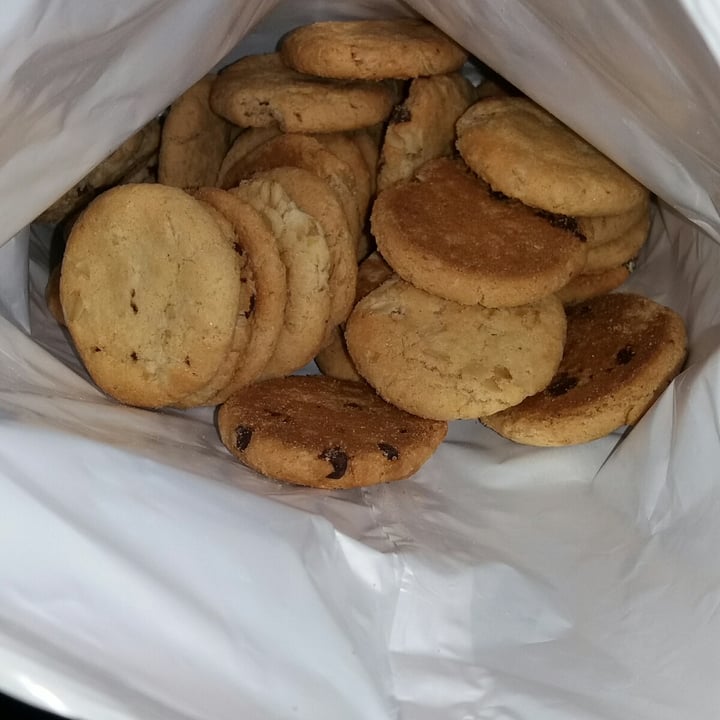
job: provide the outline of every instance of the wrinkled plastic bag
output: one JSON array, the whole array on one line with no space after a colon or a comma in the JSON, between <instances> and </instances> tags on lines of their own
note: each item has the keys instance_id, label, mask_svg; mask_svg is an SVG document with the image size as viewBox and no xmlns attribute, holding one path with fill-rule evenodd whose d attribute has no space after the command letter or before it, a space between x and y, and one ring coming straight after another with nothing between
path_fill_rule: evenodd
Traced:
<instances>
[{"instance_id":1,"label":"wrinkled plastic bag","mask_svg":"<svg viewBox=\"0 0 720 720\"><path fill-rule=\"evenodd\" d=\"M357 718L539 720L716 719L720 708L720 638L719 483L720 295L715 287L720 265L720 136L717 79L720 60L720 17L711 0L536 2L298 3L134 0L121 3L26 2L6 2L2 34L0 195L7 241L0 256L0 689L64 715L98 718ZM537 449L513 445L472 421L453 423L447 441L413 480L348 492L311 491L270 482L237 465L219 444L209 410L153 412L118 406L93 388L41 297L47 276L47 228L20 229L121 141L222 59L270 49L283 31L309 20L412 12L424 14L638 177L660 197L650 240L628 287L677 309L688 323L691 351L687 367L634 430L573 448Z\"/></svg>"}]
</instances>

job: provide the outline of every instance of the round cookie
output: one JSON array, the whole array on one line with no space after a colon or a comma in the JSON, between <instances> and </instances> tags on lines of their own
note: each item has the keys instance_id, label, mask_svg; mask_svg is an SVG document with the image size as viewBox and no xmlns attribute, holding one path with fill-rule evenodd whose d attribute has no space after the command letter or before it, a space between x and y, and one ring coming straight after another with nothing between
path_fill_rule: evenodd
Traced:
<instances>
[{"instance_id":1,"label":"round cookie","mask_svg":"<svg viewBox=\"0 0 720 720\"><path fill-rule=\"evenodd\" d=\"M475 87L459 73L454 74L415 79L411 82L407 99L400 105L396 107L390 117L381 152L378 186L380 191L398 182L410 180L417 169L429 160L454 154L455 124L460 116L475 99Z\"/></svg>"},{"instance_id":2,"label":"round cookie","mask_svg":"<svg viewBox=\"0 0 720 720\"><path fill-rule=\"evenodd\" d=\"M413 181L393 186L379 194L373 206L370 225L379 250L390 266L404 279L427 292L464 304L480 304L489 307L508 307L532 302L554 292L583 270L587 253L582 237L572 231L573 219L548 217L518 202L492 193L486 184L476 178L458 161L442 158L423 165Z\"/></svg>"},{"instance_id":3,"label":"round cookie","mask_svg":"<svg viewBox=\"0 0 720 720\"><path fill-rule=\"evenodd\" d=\"M467 52L432 24L420 19L399 18L390 20L334 21L320 22L300 27L286 35L281 44L280 50L284 63L300 72L329 78L378 80L388 78L405 79L451 72L459 69L467 59Z\"/></svg>"},{"instance_id":4,"label":"round cookie","mask_svg":"<svg viewBox=\"0 0 720 720\"><path fill-rule=\"evenodd\" d=\"M492 97L480 100L466 111L457 122L457 147L465 162L495 190L517 199L528 205L568 216L596 216L615 215L628 212L643 201L647 192L644 187L605 156L546 111L524 97Z\"/></svg>"},{"instance_id":5,"label":"round cookie","mask_svg":"<svg viewBox=\"0 0 720 720\"><path fill-rule=\"evenodd\" d=\"M358 372L389 402L411 413L438 420L473 418L507 408L544 388L553 376L561 359L565 334L565 313L559 300L553 294L533 304L510 308L498 309L458 304L429 294L394 277L369 294L356 306L347 322L345 336L349 353Z\"/></svg>"},{"instance_id":6,"label":"round cookie","mask_svg":"<svg viewBox=\"0 0 720 720\"><path fill-rule=\"evenodd\" d=\"M581 274L572 279L568 284L556 292L556 296L567 306L576 304L601 295L608 293L622 285L630 276L633 268L630 262L617 267L595 274Z\"/></svg>"},{"instance_id":7,"label":"round cookie","mask_svg":"<svg viewBox=\"0 0 720 720\"><path fill-rule=\"evenodd\" d=\"M242 127L280 126L281 131L307 133L345 131L369 126L384 120L390 112L395 98L395 87L390 83L358 82L339 82L300 74L285 66L277 53L244 57L221 72L213 86L210 98L211 107L217 114Z\"/></svg>"},{"instance_id":8,"label":"round cookie","mask_svg":"<svg viewBox=\"0 0 720 720\"><path fill-rule=\"evenodd\" d=\"M358 268L355 256L355 244L350 234L349 227L341 206L328 184L309 171L291 167L280 167L254 174L253 178L257 180L267 179L279 183L292 201L303 211L315 219L323 230L330 255L330 275L328 280L330 296L329 326L334 326L345 321L354 305Z\"/></svg>"},{"instance_id":9,"label":"round cookie","mask_svg":"<svg viewBox=\"0 0 720 720\"><path fill-rule=\"evenodd\" d=\"M219 188L227 189L237 186L243 178L238 176L235 172L235 167L239 161L257 147L282 133L278 127L265 127L263 128L248 128L239 134L224 157L219 170L216 183Z\"/></svg>"},{"instance_id":10,"label":"round cookie","mask_svg":"<svg viewBox=\"0 0 720 720\"><path fill-rule=\"evenodd\" d=\"M286 271L274 236L265 220L254 208L231 193L215 188L200 188L191 193L223 214L232 225L238 239L238 247L252 274L252 288L248 299L240 308L239 319L246 318L249 324L249 337L234 359L229 359L234 365L232 375L219 393L213 397L213 405L222 402L231 394L258 379L274 352L284 320L286 300Z\"/></svg>"},{"instance_id":11,"label":"round cookie","mask_svg":"<svg viewBox=\"0 0 720 720\"><path fill-rule=\"evenodd\" d=\"M505 437L521 443L539 446L556 446L583 443L602 437L622 426L635 424L680 370L686 357L687 336L682 319L672 310L641 296L619 293L601 296L568 309L567 341L563 358L557 373L546 389L513 408L481 419L483 423Z\"/></svg>"},{"instance_id":12,"label":"round cookie","mask_svg":"<svg viewBox=\"0 0 720 720\"><path fill-rule=\"evenodd\" d=\"M355 369L346 347L343 331L345 327L334 327L330 333L328 342L315 358L315 363L323 374L341 379L358 381L362 379ZM374 252L363 261L358 268L356 291L353 304L357 304L360 300L392 276L393 272L378 253Z\"/></svg>"},{"instance_id":13,"label":"round cookie","mask_svg":"<svg viewBox=\"0 0 720 720\"><path fill-rule=\"evenodd\" d=\"M238 183L258 172L286 166L297 167L311 172L329 184L342 206L354 239L358 237L362 226L361 211L357 198L356 181L351 168L314 138L303 134L287 134L271 138L237 161L233 167L228 169L228 179Z\"/></svg>"},{"instance_id":14,"label":"round cookie","mask_svg":"<svg viewBox=\"0 0 720 720\"><path fill-rule=\"evenodd\" d=\"M365 383L348 382L316 375L312 376L296 376L264 381L229 399L218 411L218 427L221 440L231 453L243 463L265 475L288 483L328 489L361 487L405 478L416 472L436 450L447 434L447 423L421 419L383 402Z\"/></svg>"},{"instance_id":15,"label":"round cookie","mask_svg":"<svg viewBox=\"0 0 720 720\"><path fill-rule=\"evenodd\" d=\"M628 212L617 215L592 217L582 216L575 217L579 231L585 236L589 249L616 239L626 233L634 226L642 220L648 218L650 212L649 195L648 193L643 201Z\"/></svg>"},{"instance_id":16,"label":"round cookie","mask_svg":"<svg viewBox=\"0 0 720 720\"><path fill-rule=\"evenodd\" d=\"M582 273L587 274L600 273L629 261L635 257L646 242L650 226L650 216L646 215L625 233L616 239L591 248L589 248L585 267Z\"/></svg>"},{"instance_id":17,"label":"round cookie","mask_svg":"<svg viewBox=\"0 0 720 720\"><path fill-rule=\"evenodd\" d=\"M229 352L235 331L240 293L240 268L232 227L217 213L179 189L156 184L118 186L95 199L73 225L63 259L60 292L65 319L76 348L90 375L100 388L123 403L152 408L172 405L204 387L215 375Z\"/></svg>"},{"instance_id":18,"label":"round cookie","mask_svg":"<svg viewBox=\"0 0 720 720\"><path fill-rule=\"evenodd\" d=\"M331 303L329 288L330 266L330 255L323 231L315 219L298 208L279 183L271 180L248 180L229 191L258 211L269 224L275 237L286 272L287 294L283 323L274 352L263 371L261 377L268 378L288 375L311 361L320 348L326 336Z\"/></svg>"},{"instance_id":19,"label":"round cookie","mask_svg":"<svg viewBox=\"0 0 720 720\"><path fill-rule=\"evenodd\" d=\"M221 164L230 146L231 126L225 119L215 114L210 108L209 101L211 88L215 79L215 75L207 75L184 92L171 106L163 125L158 164L158 182L182 188L215 185Z\"/></svg>"}]
</instances>

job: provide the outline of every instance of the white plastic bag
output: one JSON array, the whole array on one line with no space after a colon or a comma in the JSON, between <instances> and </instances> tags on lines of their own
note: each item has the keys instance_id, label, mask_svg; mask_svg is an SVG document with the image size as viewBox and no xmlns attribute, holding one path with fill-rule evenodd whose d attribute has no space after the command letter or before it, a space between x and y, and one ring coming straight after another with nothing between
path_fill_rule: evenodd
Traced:
<instances>
[{"instance_id":1,"label":"white plastic bag","mask_svg":"<svg viewBox=\"0 0 720 720\"><path fill-rule=\"evenodd\" d=\"M30 245L30 280L24 277L27 232L0 249L0 688L65 715L98 718L357 718L539 720L716 720L720 706L720 563L718 559L720 343L720 246L681 216L686 215L719 240L720 136L717 88L720 23L711 2L591 1L418 2L412 5L622 164L662 197L649 242L629 287L678 309L687 320L692 350L687 368L634 430L574 448L536 449L513 445L473 422L453 423L447 442L413 480L349 492L311 491L270 482L238 466L219 444L209 411L156 413L117 406L88 383L65 337L43 307L47 244L39 229ZM0 201L9 238L126 136L229 53L248 27L263 18L231 56L270 49L281 32L312 19L408 12L408 6L385 2L283 3L268 15L272 2L135 0L122 3L25 2L5 3L0 84L5 132L0 148Z\"/></svg>"}]
</instances>

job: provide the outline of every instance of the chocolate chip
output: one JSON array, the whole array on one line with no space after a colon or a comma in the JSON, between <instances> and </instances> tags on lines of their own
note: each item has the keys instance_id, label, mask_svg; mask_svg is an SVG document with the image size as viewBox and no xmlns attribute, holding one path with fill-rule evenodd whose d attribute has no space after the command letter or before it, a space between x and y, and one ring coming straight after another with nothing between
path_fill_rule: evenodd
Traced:
<instances>
[{"instance_id":1,"label":"chocolate chip","mask_svg":"<svg viewBox=\"0 0 720 720\"><path fill-rule=\"evenodd\" d=\"M131 298L134 298L136 294L136 290L135 289L131 289Z\"/></svg>"},{"instance_id":2,"label":"chocolate chip","mask_svg":"<svg viewBox=\"0 0 720 720\"><path fill-rule=\"evenodd\" d=\"M254 294L250 296L249 304L249 308L244 313L246 319L250 317L250 316L254 310L256 303L256 297Z\"/></svg>"},{"instance_id":3,"label":"chocolate chip","mask_svg":"<svg viewBox=\"0 0 720 720\"><path fill-rule=\"evenodd\" d=\"M132 309L134 314L137 314L138 312L138 306L134 303L136 302L131 302L130 305Z\"/></svg>"},{"instance_id":4,"label":"chocolate chip","mask_svg":"<svg viewBox=\"0 0 720 720\"><path fill-rule=\"evenodd\" d=\"M624 365L630 362L635 355L634 349L629 344L617 352L616 357L616 362L621 365Z\"/></svg>"},{"instance_id":5,"label":"chocolate chip","mask_svg":"<svg viewBox=\"0 0 720 720\"><path fill-rule=\"evenodd\" d=\"M138 356L135 350L130 354L130 358L134 361L138 361Z\"/></svg>"},{"instance_id":6,"label":"chocolate chip","mask_svg":"<svg viewBox=\"0 0 720 720\"><path fill-rule=\"evenodd\" d=\"M390 461L396 461L399 457L399 451L393 446L387 443L379 442L378 445L379 448L385 457Z\"/></svg>"},{"instance_id":7,"label":"chocolate chip","mask_svg":"<svg viewBox=\"0 0 720 720\"><path fill-rule=\"evenodd\" d=\"M248 446L251 440L253 432L251 428L244 426L237 426L235 430L235 446L237 450L244 451Z\"/></svg>"},{"instance_id":8,"label":"chocolate chip","mask_svg":"<svg viewBox=\"0 0 720 720\"><path fill-rule=\"evenodd\" d=\"M412 119L411 111L402 105L397 105L393 110L390 116L389 120L389 124L396 124L408 122Z\"/></svg>"},{"instance_id":9,"label":"chocolate chip","mask_svg":"<svg viewBox=\"0 0 720 720\"><path fill-rule=\"evenodd\" d=\"M329 462L333 467L333 471L325 477L329 479L340 479L345 475L348 463L348 457L345 451L338 447L334 447L324 450L318 457L321 459Z\"/></svg>"},{"instance_id":10,"label":"chocolate chip","mask_svg":"<svg viewBox=\"0 0 720 720\"><path fill-rule=\"evenodd\" d=\"M186 356L184 360L184 362L189 368L191 365L191 361L189 356Z\"/></svg>"},{"instance_id":11,"label":"chocolate chip","mask_svg":"<svg viewBox=\"0 0 720 720\"><path fill-rule=\"evenodd\" d=\"M561 374L554 379L546 389L546 393L554 397L562 395L566 393L578 385L578 378L576 377L565 374Z\"/></svg>"},{"instance_id":12,"label":"chocolate chip","mask_svg":"<svg viewBox=\"0 0 720 720\"><path fill-rule=\"evenodd\" d=\"M100 347L96 346L93 349L93 350L95 353L100 352L102 351Z\"/></svg>"},{"instance_id":13,"label":"chocolate chip","mask_svg":"<svg viewBox=\"0 0 720 720\"><path fill-rule=\"evenodd\" d=\"M586 242L586 238L582 232L580 232L577 219L573 217L553 213L543 210L536 210L534 214L546 220L554 227L574 233L582 242Z\"/></svg>"}]
</instances>

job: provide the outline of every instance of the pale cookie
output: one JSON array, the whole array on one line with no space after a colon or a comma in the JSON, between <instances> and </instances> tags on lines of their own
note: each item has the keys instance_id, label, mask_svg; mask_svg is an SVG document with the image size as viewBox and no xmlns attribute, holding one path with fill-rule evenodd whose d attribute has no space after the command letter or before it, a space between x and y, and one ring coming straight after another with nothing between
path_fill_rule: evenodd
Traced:
<instances>
[{"instance_id":1,"label":"pale cookie","mask_svg":"<svg viewBox=\"0 0 720 720\"><path fill-rule=\"evenodd\" d=\"M153 119L124 142L110 155L92 170L38 217L35 222L56 224L83 208L100 193L117 184L124 178L145 165L157 155L160 139L160 123L158 119Z\"/></svg>"},{"instance_id":2,"label":"pale cookie","mask_svg":"<svg viewBox=\"0 0 720 720\"><path fill-rule=\"evenodd\" d=\"M428 294L399 279L392 278L366 296L354 309L347 323L345 335L349 353L358 372L389 402L407 411L425 417L442 420L472 418L501 410L516 404L545 387L554 375L562 356L566 322L562 303L553 295L532 304L511 308L491 309L476 305L462 305Z\"/></svg>"},{"instance_id":3,"label":"pale cookie","mask_svg":"<svg viewBox=\"0 0 720 720\"><path fill-rule=\"evenodd\" d=\"M231 394L258 379L274 352L283 325L286 299L286 272L275 238L263 217L251 206L230 193L216 188L201 188L192 192L194 196L211 205L230 221L236 234L238 251L246 262L248 270L245 286L245 299L239 308L238 322L241 326L245 320L249 331L245 344L238 349L234 357L230 354L227 361L233 366L231 376L221 389L212 399L214 405L222 402Z\"/></svg>"},{"instance_id":4,"label":"pale cookie","mask_svg":"<svg viewBox=\"0 0 720 720\"><path fill-rule=\"evenodd\" d=\"M530 205L558 214L588 216L615 215L628 212L643 201L647 192L644 187L605 156L543 109L526 98L514 97L482 99L466 111L457 123L457 148L467 164L496 190Z\"/></svg>"},{"instance_id":5,"label":"pale cookie","mask_svg":"<svg viewBox=\"0 0 720 720\"><path fill-rule=\"evenodd\" d=\"M387 20L339 21L320 22L298 28L286 35L281 43L280 51L285 64L301 72L330 78L378 80L388 78L407 79L422 76L442 74L458 70L469 57L466 51L432 24L420 19L399 18Z\"/></svg>"},{"instance_id":6,"label":"pale cookie","mask_svg":"<svg viewBox=\"0 0 720 720\"><path fill-rule=\"evenodd\" d=\"M475 99L475 89L471 83L458 73L413 80L406 100L392 112L386 132L381 152L378 188L381 191L398 182L410 180L417 169L429 160L454 154L455 122Z\"/></svg>"},{"instance_id":7,"label":"pale cookie","mask_svg":"<svg viewBox=\"0 0 720 720\"><path fill-rule=\"evenodd\" d=\"M342 205L353 239L360 235L361 221L361 210L357 199L356 182L352 169L344 162L314 138L304 134L288 134L274 137L258 146L254 150L237 160L233 167L228 169L225 183L226 187L232 187L257 172L285 166L296 167L309 171L328 183Z\"/></svg>"},{"instance_id":8,"label":"pale cookie","mask_svg":"<svg viewBox=\"0 0 720 720\"><path fill-rule=\"evenodd\" d=\"M344 326L332 328L328 342L315 358L315 362L321 372L325 375L347 380L361 380L347 352L344 336ZM360 264L357 274L357 282L354 305L364 297L392 276L393 271L376 251L370 255Z\"/></svg>"},{"instance_id":9,"label":"pale cookie","mask_svg":"<svg viewBox=\"0 0 720 720\"><path fill-rule=\"evenodd\" d=\"M645 216L625 233L616 239L594 247L589 248L585 267L582 273L587 274L599 273L618 266L636 257L647 240L650 224L650 216Z\"/></svg>"},{"instance_id":10,"label":"pale cookie","mask_svg":"<svg viewBox=\"0 0 720 720\"><path fill-rule=\"evenodd\" d=\"M164 184L183 188L215 185L221 164L230 147L231 125L223 118L214 113L209 105L210 91L215 79L215 75L207 75L184 92L171 106L163 126L159 155L158 181Z\"/></svg>"},{"instance_id":11,"label":"pale cookie","mask_svg":"<svg viewBox=\"0 0 720 720\"><path fill-rule=\"evenodd\" d=\"M218 411L218 428L223 444L244 464L269 477L295 484L328 489L361 487L405 478L413 474L426 462L443 440L447 432L447 423L418 418L386 403L364 383L348 382L321 376L293 376L259 383L230 398Z\"/></svg>"},{"instance_id":12,"label":"pale cookie","mask_svg":"<svg viewBox=\"0 0 720 720\"><path fill-rule=\"evenodd\" d=\"M607 293L619 288L630 276L634 266L630 263L626 263L620 266L595 274L581 274L572 279L567 285L556 292L556 296L567 306L576 304Z\"/></svg>"},{"instance_id":13,"label":"pale cookie","mask_svg":"<svg viewBox=\"0 0 720 720\"><path fill-rule=\"evenodd\" d=\"M489 307L505 307L530 303L554 292L583 270L588 251L582 237L573 232L574 221L570 218L548 216L511 199L500 197L474 176L458 161L441 158L423 166L413 181L396 185L380 193L373 206L370 225L379 250L390 266L404 279L427 292L464 304L480 304Z\"/></svg>"},{"instance_id":14,"label":"pale cookie","mask_svg":"<svg viewBox=\"0 0 720 720\"><path fill-rule=\"evenodd\" d=\"M561 446L587 442L604 436L624 425L635 425L682 367L686 356L687 337L683 321L675 312L644 297L627 294L609 294L569 308L567 338L564 356L556 375L546 389L515 407L495 415L481 418L483 423L505 437L520 443L541 446Z\"/></svg>"},{"instance_id":15,"label":"pale cookie","mask_svg":"<svg viewBox=\"0 0 720 720\"><path fill-rule=\"evenodd\" d=\"M268 222L276 239L282 260L286 268L287 294L283 325L273 354L260 376L266 378L288 375L311 361L320 348L326 336L331 303L329 287L330 267L330 254L322 228L316 220L298 208L278 182L267 180L248 180L229 191L254 207Z\"/></svg>"},{"instance_id":16,"label":"pale cookie","mask_svg":"<svg viewBox=\"0 0 720 720\"><path fill-rule=\"evenodd\" d=\"M317 221L324 233L330 255L330 272L329 281L330 303L329 326L334 326L345 321L354 305L358 269L355 256L355 244L350 234L349 227L341 206L328 184L309 171L291 167L281 167L255 174L253 178L259 180L265 179L278 182L289 197L299 208Z\"/></svg>"},{"instance_id":17,"label":"pale cookie","mask_svg":"<svg viewBox=\"0 0 720 720\"><path fill-rule=\"evenodd\" d=\"M298 73L284 65L277 53L248 56L227 67L221 72L213 86L210 99L211 106L217 114L242 127L278 126L285 132L315 133L353 130L384 121L390 112L396 96L394 84L358 81L354 82L333 81Z\"/></svg>"},{"instance_id":18,"label":"pale cookie","mask_svg":"<svg viewBox=\"0 0 720 720\"><path fill-rule=\"evenodd\" d=\"M63 260L60 293L65 319L77 350L91 376L99 387L122 403L151 408L172 405L204 387L214 377L230 350L235 330L240 294L240 257L235 250L233 229L218 213L181 190L157 184L119 186L98 197L78 219L72 228Z\"/></svg>"},{"instance_id":19,"label":"pale cookie","mask_svg":"<svg viewBox=\"0 0 720 720\"><path fill-rule=\"evenodd\" d=\"M235 174L235 167L241 159L265 142L281 134L280 128L274 127L266 127L264 128L248 128L239 134L224 157L219 170L216 183L217 187L226 189L237 186L243 178Z\"/></svg>"},{"instance_id":20,"label":"pale cookie","mask_svg":"<svg viewBox=\"0 0 720 720\"><path fill-rule=\"evenodd\" d=\"M630 211L618 215L589 217L579 216L575 217L579 231L585 236L589 249L614 240L625 234L634 226L642 220L648 218L650 213L649 194L647 194L644 201Z\"/></svg>"}]
</instances>

